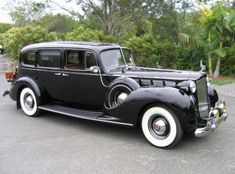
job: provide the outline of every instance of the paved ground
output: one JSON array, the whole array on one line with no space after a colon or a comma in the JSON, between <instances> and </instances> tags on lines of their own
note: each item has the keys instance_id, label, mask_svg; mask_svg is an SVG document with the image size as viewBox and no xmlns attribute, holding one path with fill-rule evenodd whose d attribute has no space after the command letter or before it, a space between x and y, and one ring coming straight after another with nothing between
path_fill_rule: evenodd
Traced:
<instances>
[{"instance_id":1,"label":"paved ground","mask_svg":"<svg viewBox=\"0 0 235 174\"><path fill-rule=\"evenodd\" d=\"M23 114L21 110L16 110L15 103L7 97L4 98L0 96L0 174L32 174L51 173L64 174L83 173L87 174L96 173L129 173L140 173L189 174L204 174L213 173L235 174L235 118L235 97L232 97L223 95L222 97L226 99L228 105L229 117L227 122L209 136L202 138L196 138L192 136L186 135L178 146L171 150L164 150L153 147L145 140L142 134L133 129L97 123L45 112L40 117L34 118L28 117ZM3 78L3 74L0 72L0 94L9 87Z\"/></svg>"},{"instance_id":2,"label":"paved ground","mask_svg":"<svg viewBox=\"0 0 235 174\"><path fill-rule=\"evenodd\" d=\"M230 83L232 84L228 84L221 86L214 86L218 92L218 93L228 96L235 97L235 83Z\"/></svg>"}]
</instances>

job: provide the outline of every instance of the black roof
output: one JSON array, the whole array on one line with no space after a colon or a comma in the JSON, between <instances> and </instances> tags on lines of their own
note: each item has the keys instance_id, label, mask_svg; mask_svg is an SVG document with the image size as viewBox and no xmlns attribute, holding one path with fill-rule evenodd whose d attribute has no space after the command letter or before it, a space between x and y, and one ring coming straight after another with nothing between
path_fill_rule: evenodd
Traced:
<instances>
[{"instance_id":1,"label":"black roof","mask_svg":"<svg viewBox=\"0 0 235 174\"><path fill-rule=\"evenodd\" d=\"M27 51L31 49L44 48L77 48L92 49L96 51L101 51L107 49L116 48L120 48L120 46L116 44L110 43L98 42L94 42L76 41L55 41L51 42L47 42L37 43L26 46L23 48L22 48L21 52L23 52Z\"/></svg>"}]
</instances>

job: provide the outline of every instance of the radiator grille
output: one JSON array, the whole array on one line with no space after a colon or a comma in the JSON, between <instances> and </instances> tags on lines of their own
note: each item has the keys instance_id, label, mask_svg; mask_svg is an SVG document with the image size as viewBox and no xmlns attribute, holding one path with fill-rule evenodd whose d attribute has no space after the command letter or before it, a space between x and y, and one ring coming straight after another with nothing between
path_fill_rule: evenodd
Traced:
<instances>
[{"instance_id":1,"label":"radiator grille","mask_svg":"<svg viewBox=\"0 0 235 174\"><path fill-rule=\"evenodd\" d=\"M209 108L208 99L208 95L207 82L205 77L202 78L196 82L197 87L197 91L198 107L199 113L201 118L205 119L208 118Z\"/></svg>"}]
</instances>

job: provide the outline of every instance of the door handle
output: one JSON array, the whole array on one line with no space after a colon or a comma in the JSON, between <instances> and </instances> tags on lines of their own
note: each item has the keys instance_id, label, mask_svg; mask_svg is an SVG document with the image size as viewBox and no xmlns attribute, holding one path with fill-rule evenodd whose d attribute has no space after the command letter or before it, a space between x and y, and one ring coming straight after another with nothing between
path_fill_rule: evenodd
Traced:
<instances>
[{"instance_id":1,"label":"door handle","mask_svg":"<svg viewBox=\"0 0 235 174\"><path fill-rule=\"evenodd\" d=\"M60 71L59 73L54 73L54 75L59 76L61 75Z\"/></svg>"},{"instance_id":2,"label":"door handle","mask_svg":"<svg viewBox=\"0 0 235 174\"><path fill-rule=\"evenodd\" d=\"M69 74L63 73L62 72L62 76L66 76L65 77L69 76Z\"/></svg>"}]
</instances>

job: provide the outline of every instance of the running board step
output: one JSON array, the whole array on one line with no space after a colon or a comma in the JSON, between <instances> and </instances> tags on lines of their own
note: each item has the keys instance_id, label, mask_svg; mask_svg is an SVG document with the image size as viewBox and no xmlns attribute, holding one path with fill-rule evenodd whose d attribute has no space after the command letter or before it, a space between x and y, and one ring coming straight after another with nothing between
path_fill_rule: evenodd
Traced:
<instances>
[{"instance_id":1,"label":"running board step","mask_svg":"<svg viewBox=\"0 0 235 174\"><path fill-rule=\"evenodd\" d=\"M118 122L118 118L114 117L110 117L110 116L103 115L103 112L98 112L82 110L72 108L59 105L43 105L38 107L39 109L47 111L52 112L69 116L83 119L95 121L110 123L115 124L130 126L133 126L133 124Z\"/></svg>"}]
</instances>

